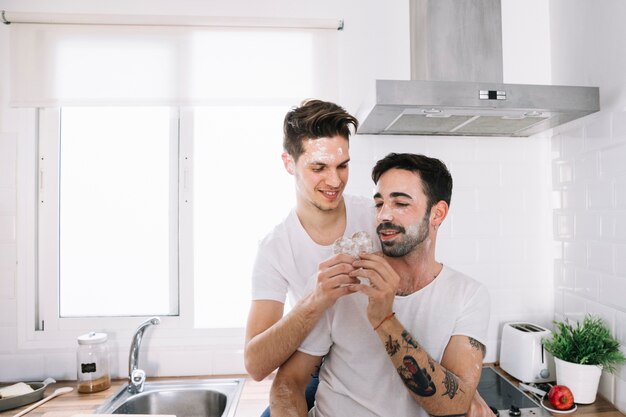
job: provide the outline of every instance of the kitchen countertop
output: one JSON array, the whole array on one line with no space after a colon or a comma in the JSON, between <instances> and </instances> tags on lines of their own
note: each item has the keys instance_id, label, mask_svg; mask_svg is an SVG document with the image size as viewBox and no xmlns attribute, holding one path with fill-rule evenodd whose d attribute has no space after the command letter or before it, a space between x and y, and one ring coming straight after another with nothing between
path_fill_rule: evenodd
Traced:
<instances>
[{"instance_id":1,"label":"kitchen countertop","mask_svg":"<svg viewBox=\"0 0 626 417\"><path fill-rule=\"evenodd\" d=\"M111 387L103 391L88 394L78 393L76 389L77 381L62 381L49 385L46 389L44 397L51 395L56 388L69 386L74 387L74 391L59 396L43 404L29 413L24 417L70 417L76 414L93 414L97 407L118 391L120 387L126 383L126 379L112 380ZM166 377L148 378L148 381L155 381L183 379L207 379L230 378L245 378L244 386L237 407L235 417L259 417L269 403L269 392L272 381L268 379L257 383L246 375L222 375L218 376ZM29 404L18 408L0 412L0 417L10 417L33 404Z\"/></svg>"},{"instance_id":2,"label":"kitchen countertop","mask_svg":"<svg viewBox=\"0 0 626 417\"><path fill-rule=\"evenodd\" d=\"M624 417L625 415L615 408L614 405L599 394L597 394L596 400L594 403L586 405L581 404L577 404L577 410L572 413L566 414L558 414L550 413L554 416L567 416L580 417L584 416L613 417ZM509 375L498 366L490 365L517 386L519 381Z\"/></svg>"},{"instance_id":3,"label":"kitchen countertop","mask_svg":"<svg viewBox=\"0 0 626 417\"><path fill-rule=\"evenodd\" d=\"M62 395L42 405L29 413L28 417L69 417L75 414L92 414L99 405L116 392L127 380L112 380L112 386L108 389L97 393L87 394L82 394L75 391ZM223 376L209 376L166 378L149 378L150 381L173 379L214 378L242 378L246 379L235 416L240 417L258 417L267 405L271 380L257 382L244 375L227 375ZM574 416L623 417L626 416L620 412L608 401L599 394L594 404L584 405L578 405L578 410L570 415ZM66 386L76 387L76 381L67 381L48 385L44 396L50 395L56 388ZM0 412L0 417L10 417L29 406L27 405L16 409ZM512 377L508 379L516 382Z\"/></svg>"}]
</instances>

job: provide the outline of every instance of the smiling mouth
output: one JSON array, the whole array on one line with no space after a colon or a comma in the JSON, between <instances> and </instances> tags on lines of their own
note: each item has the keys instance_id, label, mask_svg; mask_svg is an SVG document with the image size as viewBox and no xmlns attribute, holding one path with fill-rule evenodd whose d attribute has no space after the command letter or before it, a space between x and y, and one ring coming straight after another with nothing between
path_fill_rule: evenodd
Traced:
<instances>
[{"instance_id":1,"label":"smiling mouth","mask_svg":"<svg viewBox=\"0 0 626 417\"><path fill-rule=\"evenodd\" d=\"M340 194L340 191L336 190L337 191L328 191L320 190L321 193L325 198L333 200L337 198Z\"/></svg>"},{"instance_id":2,"label":"smiling mouth","mask_svg":"<svg viewBox=\"0 0 626 417\"><path fill-rule=\"evenodd\" d=\"M400 234L405 233L405 229L401 226L389 223L380 223L376 230L380 240L383 242L392 240Z\"/></svg>"},{"instance_id":3,"label":"smiling mouth","mask_svg":"<svg viewBox=\"0 0 626 417\"><path fill-rule=\"evenodd\" d=\"M378 234L381 240L381 241L385 241L393 239L395 237L400 234L400 232L396 230L380 230Z\"/></svg>"}]
</instances>

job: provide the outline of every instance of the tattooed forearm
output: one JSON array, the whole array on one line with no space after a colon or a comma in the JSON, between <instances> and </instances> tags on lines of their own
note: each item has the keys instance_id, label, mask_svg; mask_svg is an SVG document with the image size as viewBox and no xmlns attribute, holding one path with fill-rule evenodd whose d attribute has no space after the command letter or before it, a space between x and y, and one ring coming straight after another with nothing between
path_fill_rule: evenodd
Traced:
<instances>
[{"instance_id":1,"label":"tattooed forearm","mask_svg":"<svg viewBox=\"0 0 626 417\"><path fill-rule=\"evenodd\" d=\"M403 366L398 367L397 370L405 385L413 392L417 395L424 397L428 397L434 395L436 391L436 387L425 368L420 368L416 361L413 357L407 355L403 359Z\"/></svg>"},{"instance_id":2,"label":"tattooed forearm","mask_svg":"<svg viewBox=\"0 0 626 417\"><path fill-rule=\"evenodd\" d=\"M471 337L468 337L470 345L474 348L480 351L481 351L483 358L484 358L486 353L486 349L484 345L482 343L475 339Z\"/></svg>"},{"instance_id":3,"label":"tattooed forearm","mask_svg":"<svg viewBox=\"0 0 626 417\"><path fill-rule=\"evenodd\" d=\"M408 353L411 347L412 348L419 350L421 348L420 347L417 342L413 339L410 333L409 333L405 330L403 330L401 334L401 335L403 339L406 343L406 352Z\"/></svg>"},{"instance_id":4,"label":"tattooed forearm","mask_svg":"<svg viewBox=\"0 0 626 417\"><path fill-rule=\"evenodd\" d=\"M444 378L442 382L446 390L441 396L447 395L451 399L453 399L459 389L459 383L457 378L454 374L447 370L444 370L445 374Z\"/></svg>"},{"instance_id":5,"label":"tattooed forearm","mask_svg":"<svg viewBox=\"0 0 626 417\"><path fill-rule=\"evenodd\" d=\"M392 338L390 335L385 343L385 347L387 352L389 356L392 356L396 354L400 349L401 348L399 343L398 340L392 339Z\"/></svg>"},{"instance_id":6,"label":"tattooed forearm","mask_svg":"<svg viewBox=\"0 0 626 417\"><path fill-rule=\"evenodd\" d=\"M435 362L429 355L428 357L428 363L432 372L435 372Z\"/></svg>"}]
</instances>

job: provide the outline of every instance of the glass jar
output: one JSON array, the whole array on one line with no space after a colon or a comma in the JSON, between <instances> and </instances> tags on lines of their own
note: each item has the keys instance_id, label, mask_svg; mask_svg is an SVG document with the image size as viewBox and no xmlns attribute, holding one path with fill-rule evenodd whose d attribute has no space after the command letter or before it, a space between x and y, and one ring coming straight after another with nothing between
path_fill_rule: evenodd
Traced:
<instances>
[{"instance_id":1,"label":"glass jar","mask_svg":"<svg viewBox=\"0 0 626 417\"><path fill-rule=\"evenodd\" d=\"M77 362L78 393L89 393L101 391L110 387L111 383L109 368L109 355L107 343L107 333L101 333L91 332L78 337Z\"/></svg>"}]
</instances>

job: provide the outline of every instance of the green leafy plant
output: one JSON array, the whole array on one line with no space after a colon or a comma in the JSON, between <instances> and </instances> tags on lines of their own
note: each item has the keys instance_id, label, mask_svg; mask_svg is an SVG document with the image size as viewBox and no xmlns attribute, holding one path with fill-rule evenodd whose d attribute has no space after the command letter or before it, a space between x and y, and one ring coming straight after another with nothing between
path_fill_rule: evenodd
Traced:
<instances>
[{"instance_id":1,"label":"green leafy plant","mask_svg":"<svg viewBox=\"0 0 626 417\"><path fill-rule=\"evenodd\" d=\"M568 321L562 322L554 322L555 326L551 338L542 340L546 350L556 357L564 361L580 364L600 365L608 372L612 374L615 370L615 366L625 362L626 358L619 348L621 344L611 335L609 330L600 318L587 315L581 323L577 321L575 326Z\"/></svg>"}]
</instances>

